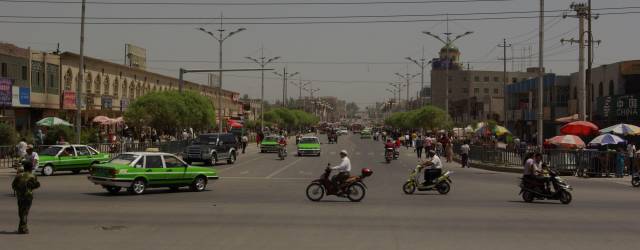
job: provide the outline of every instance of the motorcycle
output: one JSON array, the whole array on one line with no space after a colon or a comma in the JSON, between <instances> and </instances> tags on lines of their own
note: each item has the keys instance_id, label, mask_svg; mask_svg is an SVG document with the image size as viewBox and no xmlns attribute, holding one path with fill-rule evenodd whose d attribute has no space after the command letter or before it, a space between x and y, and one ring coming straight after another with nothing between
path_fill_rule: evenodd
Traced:
<instances>
[{"instance_id":1,"label":"motorcycle","mask_svg":"<svg viewBox=\"0 0 640 250\"><path fill-rule=\"evenodd\" d=\"M394 149L392 148L386 148L385 151L385 157L386 163L390 163L392 159L396 158L394 156Z\"/></svg>"},{"instance_id":2,"label":"motorcycle","mask_svg":"<svg viewBox=\"0 0 640 250\"><path fill-rule=\"evenodd\" d=\"M574 189L559 176L558 172L550 168L548 171L549 180L552 186L554 191L552 191L547 187L546 183L535 180L527 180L523 178L519 178L521 179L520 189L521 188L520 194L525 202L531 203L535 200L558 200L564 204L569 204L572 200L572 196L570 191Z\"/></svg>"},{"instance_id":3,"label":"motorcycle","mask_svg":"<svg viewBox=\"0 0 640 250\"><path fill-rule=\"evenodd\" d=\"M328 135L328 140L329 144L333 144L337 143L337 141L338 137L336 133L333 133Z\"/></svg>"},{"instance_id":4,"label":"motorcycle","mask_svg":"<svg viewBox=\"0 0 640 250\"><path fill-rule=\"evenodd\" d=\"M439 193L443 195L448 194L451 189L452 179L451 181L450 175L454 172L447 171L442 174L430 184L424 185L420 180L420 173L423 167L421 165L417 165L411 172L408 179L405 183L402 188L405 194L413 194L416 190L421 191L430 191L435 190Z\"/></svg>"},{"instance_id":5,"label":"motorcycle","mask_svg":"<svg viewBox=\"0 0 640 250\"><path fill-rule=\"evenodd\" d=\"M287 155L287 151L285 147L281 147L278 152L278 156L280 160L284 160L285 159Z\"/></svg>"},{"instance_id":6,"label":"motorcycle","mask_svg":"<svg viewBox=\"0 0 640 250\"><path fill-rule=\"evenodd\" d=\"M632 178L631 183L633 187L640 187L640 173L635 173L637 174L634 174Z\"/></svg>"},{"instance_id":7,"label":"motorcycle","mask_svg":"<svg viewBox=\"0 0 640 250\"><path fill-rule=\"evenodd\" d=\"M332 169L328 165L324 172L319 179L314 180L306 187L306 195L309 200L318 202L325 196L334 195L339 197L346 198L353 202L360 202L365 196L367 187L362 180L372 175L373 171L367 168L363 168L361 171L361 175L357 176L351 176L339 187L333 184L329 177Z\"/></svg>"}]
</instances>

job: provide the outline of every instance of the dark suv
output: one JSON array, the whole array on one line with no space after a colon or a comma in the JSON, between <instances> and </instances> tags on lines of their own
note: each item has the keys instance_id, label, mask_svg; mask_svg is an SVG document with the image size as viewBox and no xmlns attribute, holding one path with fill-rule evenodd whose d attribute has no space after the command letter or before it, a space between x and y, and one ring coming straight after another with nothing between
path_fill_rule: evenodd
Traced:
<instances>
[{"instance_id":1,"label":"dark suv","mask_svg":"<svg viewBox=\"0 0 640 250\"><path fill-rule=\"evenodd\" d=\"M199 136L191 145L187 147L183 155L183 159L189 164L193 162L202 162L206 164L215 164L220 160L226 160L228 164L232 164L236 161L238 144L237 138L232 133L216 134L204 134Z\"/></svg>"}]
</instances>

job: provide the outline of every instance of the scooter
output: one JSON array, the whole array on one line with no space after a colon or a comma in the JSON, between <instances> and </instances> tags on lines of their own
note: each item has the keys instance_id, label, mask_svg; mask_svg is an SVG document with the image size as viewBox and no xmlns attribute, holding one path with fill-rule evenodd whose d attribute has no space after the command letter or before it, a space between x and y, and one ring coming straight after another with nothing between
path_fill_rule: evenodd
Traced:
<instances>
[{"instance_id":1,"label":"scooter","mask_svg":"<svg viewBox=\"0 0 640 250\"><path fill-rule=\"evenodd\" d=\"M633 187L640 187L640 173L635 173L637 174L634 174L632 178L631 183Z\"/></svg>"},{"instance_id":2,"label":"scooter","mask_svg":"<svg viewBox=\"0 0 640 250\"><path fill-rule=\"evenodd\" d=\"M278 152L278 156L280 160L284 160L285 159L287 155L287 151L285 147L281 147Z\"/></svg>"},{"instance_id":3,"label":"scooter","mask_svg":"<svg viewBox=\"0 0 640 250\"><path fill-rule=\"evenodd\" d=\"M353 202L360 202L365 196L367 188L362 180L372 175L373 171L367 168L363 168L361 171L361 175L357 176L351 176L339 187L333 184L329 177L331 172L330 164L329 164L319 179L314 180L306 187L306 195L309 200L318 202L325 196L334 195L339 197L346 198Z\"/></svg>"},{"instance_id":4,"label":"scooter","mask_svg":"<svg viewBox=\"0 0 640 250\"><path fill-rule=\"evenodd\" d=\"M554 191L552 191L547 188L545 183L533 180L525 180L524 178L520 178L521 180L520 188L521 188L520 194L525 202L531 203L535 200L558 200L564 204L569 204L572 200L572 196L570 192L573 188L563 179L559 176L558 172L552 169L549 169L545 165L545 169L548 169L549 178Z\"/></svg>"},{"instance_id":5,"label":"scooter","mask_svg":"<svg viewBox=\"0 0 640 250\"><path fill-rule=\"evenodd\" d=\"M439 193L443 195L448 194L451 189L452 179L451 181L450 175L454 172L446 171L430 184L424 185L420 181L420 173L423 168L421 165L417 165L411 172L408 179L404 184L402 188L405 194L413 194L416 190L421 191L430 191L435 190Z\"/></svg>"},{"instance_id":6,"label":"scooter","mask_svg":"<svg viewBox=\"0 0 640 250\"><path fill-rule=\"evenodd\" d=\"M394 157L394 149L392 148L386 148L385 151L385 159L386 163L390 163L391 161Z\"/></svg>"}]
</instances>

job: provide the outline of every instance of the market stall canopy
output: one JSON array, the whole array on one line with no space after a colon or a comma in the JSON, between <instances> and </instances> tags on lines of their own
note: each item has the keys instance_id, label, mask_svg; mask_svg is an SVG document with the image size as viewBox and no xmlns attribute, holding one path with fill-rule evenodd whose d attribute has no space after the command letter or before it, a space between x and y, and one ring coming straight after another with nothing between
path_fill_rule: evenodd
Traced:
<instances>
[{"instance_id":1,"label":"market stall canopy","mask_svg":"<svg viewBox=\"0 0 640 250\"><path fill-rule=\"evenodd\" d=\"M496 134L494 135L501 136L507 134L511 134L509 130L502 126L496 125L493 129L488 126L484 126L477 129L476 132L476 133L484 135Z\"/></svg>"},{"instance_id":2,"label":"market stall canopy","mask_svg":"<svg viewBox=\"0 0 640 250\"><path fill-rule=\"evenodd\" d=\"M563 148L576 149L584 148L586 146L584 142L580 137L573 135L561 135L563 136L558 136L551 138L547 140L549 143Z\"/></svg>"},{"instance_id":3,"label":"market stall canopy","mask_svg":"<svg viewBox=\"0 0 640 250\"><path fill-rule=\"evenodd\" d=\"M66 121L56 117L47 117L42 119L35 123L39 126L44 126L49 127L61 125L62 126L73 126L73 125Z\"/></svg>"},{"instance_id":4,"label":"market stall canopy","mask_svg":"<svg viewBox=\"0 0 640 250\"><path fill-rule=\"evenodd\" d=\"M103 125L110 124L111 124L112 120L111 118L104 116L95 116L92 121L95 123L98 123Z\"/></svg>"},{"instance_id":5,"label":"market stall canopy","mask_svg":"<svg viewBox=\"0 0 640 250\"><path fill-rule=\"evenodd\" d=\"M616 124L618 125L610 126L599 131L602 133L613 133L613 134L625 136L630 135L640 135L640 127L634 125L626 124Z\"/></svg>"},{"instance_id":6,"label":"market stall canopy","mask_svg":"<svg viewBox=\"0 0 640 250\"><path fill-rule=\"evenodd\" d=\"M558 118L554 121L561 123L568 123L577 121L581 121L579 114L574 114L569 116Z\"/></svg>"},{"instance_id":7,"label":"market stall canopy","mask_svg":"<svg viewBox=\"0 0 640 250\"><path fill-rule=\"evenodd\" d=\"M561 127L560 131L562 134L569 135L584 136L588 136L595 135L599 133L598 128L596 125L590 122L584 121L575 121L577 122L572 122L565 125Z\"/></svg>"},{"instance_id":8,"label":"market stall canopy","mask_svg":"<svg viewBox=\"0 0 640 250\"><path fill-rule=\"evenodd\" d=\"M607 133L599 136L592 140L589 144L590 145L615 145L625 143L627 141L615 135Z\"/></svg>"}]
</instances>

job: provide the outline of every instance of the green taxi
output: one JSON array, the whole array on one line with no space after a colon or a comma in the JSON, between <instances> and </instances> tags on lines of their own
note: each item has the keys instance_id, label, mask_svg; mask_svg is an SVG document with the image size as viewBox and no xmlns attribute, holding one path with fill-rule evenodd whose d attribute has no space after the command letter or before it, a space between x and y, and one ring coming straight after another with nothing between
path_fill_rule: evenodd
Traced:
<instances>
[{"instance_id":1,"label":"green taxi","mask_svg":"<svg viewBox=\"0 0 640 250\"><path fill-rule=\"evenodd\" d=\"M300 141L297 146L297 151L298 156L309 155L321 156L321 148L320 143L318 137L314 137L308 136L310 137L302 137Z\"/></svg>"},{"instance_id":2,"label":"green taxi","mask_svg":"<svg viewBox=\"0 0 640 250\"><path fill-rule=\"evenodd\" d=\"M94 164L102 163L109 160L109 154L99 152L90 146L82 145L55 145L47 148L39 153L39 162L36 171L45 176L50 176L54 174L54 172L61 171L70 171L76 174L83 170L87 170Z\"/></svg>"},{"instance_id":3,"label":"green taxi","mask_svg":"<svg viewBox=\"0 0 640 250\"><path fill-rule=\"evenodd\" d=\"M122 188L126 188L131 194L143 194L148 188L161 187L168 187L172 190L177 191L180 187L189 186L191 190L196 192L205 190L208 181L218 179L217 172L212 168L190 166L173 154L157 152L132 152L121 154L107 162L102 164L94 165L90 170L90 176L87 178L96 185L100 185L112 194L118 193Z\"/></svg>"},{"instance_id":4,"label":"green taxi","mask_svg":"<svg viewBox=\"0 0 640 250\"><path fill-rule=\"evenodd\" d=\"M280 147L278 141L279 136L269 135L271 136L267 136L261 141L260 146L260 151L261 153L272 152L278 152L278 151Z\"/></svg>"},{"instance_id":5,"label":"green taxi","mask_svg":"<svg viewBox=\"0 0 640 250\"><path fill-rule=\"evenodd\" d=\"M360 132L360 138L363 139L371 139L372 137L372 135L371 130L365 129Z\"/></svg>"}]
</instances>

